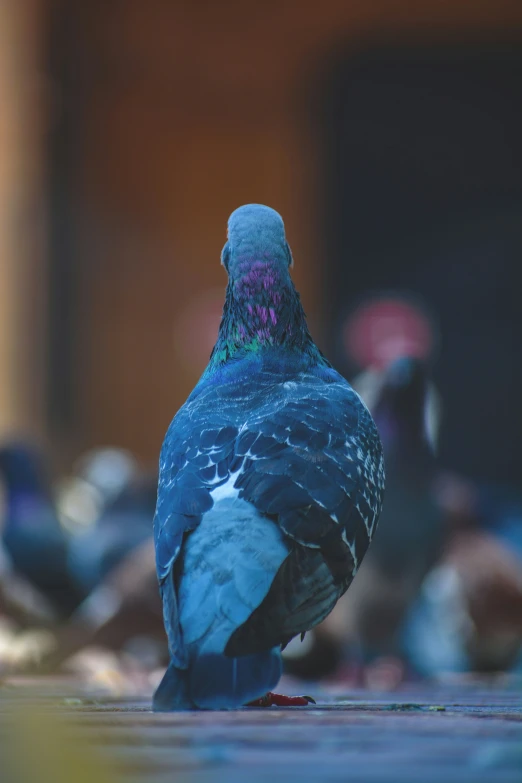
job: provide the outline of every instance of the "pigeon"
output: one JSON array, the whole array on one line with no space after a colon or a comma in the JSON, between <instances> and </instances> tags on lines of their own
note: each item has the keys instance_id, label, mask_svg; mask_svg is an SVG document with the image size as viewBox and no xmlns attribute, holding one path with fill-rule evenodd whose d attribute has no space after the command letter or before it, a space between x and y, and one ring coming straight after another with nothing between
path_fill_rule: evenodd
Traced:
<instances>
[{"instance_id":1,"label":"pigeon","mask_svg":"<svg viewBox=\"0 0 522 783\"><path fill-rule=\"evenodd\" d=\"M336 636L340 644L346 648L345 657L358 659L363 666L378 665L379 660L387 659L395 661L401 669L407 657L402 642L403 624L420 591L424 578L441 554L444 538L444 524L443 513L437 502L434 487L438 469L434 452L433 431L429 417L430 386L426 368L422 360L405 356L392 362L375 381L370 408L381 437L386 463L386 497L378 528L370 550L350 592L343 600L321 630L327 636Z\"/></svg>"},{"instance_id":2,"label":"pigeon","mask_svg":"<svg viewBox=\"0 0 522 783\"><path fill-rule=\"evenodd\" d=\"M475 672L488 674L522 668L522 562L502 539L478 528L455 532L452 536L442 559L426 578L419 600L414 607L408 622L405 636L411 658L415 660L419 672L425 676L439 676L449 673Z\"/></svg>"},{"instance_id":3,"label":"pigeon","mask_svg":"<svg viewBox=\"0 0 522 783\"><path fill-rule=\"evenodd\" d=\"M228 219L228 237L220 258L229 278L218 338L202 377L168 428L160 454L158 492L154 526L157 570L170 655L170 664L152 699L156 711L192 709L233 709L244 706L309 704L309 697L288 697L272 693L282 672L281 647L321 622L348 588L369 545L379 517L384 489L384 459L378 432L370 414L360 397L320 352L310 336L301 302L290 276L292 257L281 216L268 206L253 204L237 208Z\"/></svg>"},{"instance_id":4,"label":"pigeon","mask_svg":"<svg viewBox=\"0 0 522 783\"><path fill-rule=\"evenodd\" d=\"M415 599L425 576L440 555L443 542L444 528L442 513L436 501L434 484L438 472L433 443L428 432L428 400L429 386L427 372L422 360L403 356L395 361L386 370L380 393L372 410L382 441L387 467L387 496L378 531L368 558L358 577L365 584L378 573L384 589L375 594L375 604L371 612L364 599L359 612L358 627L371 646L378 645L384 652L388 644L393 652L395 636L408 609Z\"/></svg>"},{"instance_id":5,"label":"pigeon","mask_svg":"<svg viewBox=\"0 0 522 783\"><path fill-rule=\"evenodd\" d=\"M87 595L68 619L68 624L57 633L57 647L46 660L40 663L39 670L54 671L69 657L90 644L120 650L131 640L138 637L149 637L164 643L161 603L157 585L152 528L156 499L157 476L136 475L129 484L120 489L119 494L107 503L105 510L92 527L81 533L71 536L68 559L71 576Z\"/></svg>"},{"instance_id":6,"label":"pigeon","mask_svg":"<svg viewBox=\"0 0 522 783\"><path fill-rule=\"evenodd\" d=\"M140 471L138 463L132 453L124 449L112 446L107 446L93 449L83 454L76 462L76 478L82 480L92 487L98 494L102 507L105 507L117 498L123 490L131 484L139 475Z\"/></svg>"},{"instance_id":7,"label":"pigeon","mask_svg":"<svg viewBox=\"0 0 522 783\"><path fill-rule=\"evenodd\" d=\"M81 588L89 592L94 589L135 549L148 539L152 540L152 524L156 502L157 475L147 476L135 476L130 483L121 488L117 496L108 501L100 517L87 530L72 536L69 548L69 567L74 578Z\"/></svg>"},{"instance_id":8,"label":"pigeon","mask_svg":"<svg viewBox=\"0 0 522 783\"><path fill-rule=\"evenodd\" d=\"M114 447L104 447L91 450L85 453L75 462L73 474L61 480L57 487L57 507L60 520L63 527L74 535L79 535L92 527L129 487L140 480L140 468L135 458L129 451Z\"/></svg>"},{"instance_id":9,"label":"pigeon","mask_svg":"<svg viewBox=\"0 0 522 783\"><path fill-rule=\"evenodd\" d=\"M37 588L19 573L15 569L10 558L1 541L0 542L0 620L4 615L22 627L32 627L36 626L51 627L55 625L58 619L55 609Z\"/></svg>"},{"instance_id":10,"label":"pigeon","mask_svg":"<svg viewBox=\"0 0 522 783\"><path fill-rule=\"evenodd\" d=\"M507 671L522 671L522 503L518 492L514 488L472 484L471 480L453 476L444 476L444 483L440 486L446 511L450 511L451 531L442 557L426 578L419 598L410 615L405 632L405 642L419 672L426 676L438 676L450 672L475 672L486 674Z\"/></svg>"},{"instance_id":11,"label":"pigeon","mask_svg":"<svg viewBox=\"0 0 522 783\"><path fill-rule=\"evenodd\" d=\"M508 485L502 486L485 484L478 488L476 495L477 531L461 530L462 542L456 534L453 544L453 563L458 564L461 581L467 600L467 607L473 632L466 637L466 650L473 670L482 672L518 670L522 672L522 498L519 487ZM473 531L476 543L471 554L471 547L467 547L466 532L470 538ZM464 567L469 562L471 566Z\"/></svg>"},{"instance_id":12,"label":"pigeon","mask_svg":"<svg viewBox=\"0 0 522 783\"><path fill-rule=\"evenodd\" d=\"M84 595L76 589L70 577L67 564L68 550L68 538L57 518L42 459L36 450L25 444L12 442L0 448L0 476L5 486L5 504L2 537L5 549L14 569L40 590L61 616L66 617L78 604Z\"/></svg>"},{"instance_id":13,"label":"pigeon","mask_svg":"<svg viewBox=\"0 0 522 783\"><path fill-rule=\"evenodd\" d=\"M86 647L101 647L119 651L127 649L135 643L150 650L154 648L163 660L166 647L163 626L162 610L156 574L154 542L151 535L132 549L121 559L89 594L70 617L67 623L57 631L55 647L38 664L38 673L47 673L56 671L69 659Z\"/></svg>"}]
</instances>

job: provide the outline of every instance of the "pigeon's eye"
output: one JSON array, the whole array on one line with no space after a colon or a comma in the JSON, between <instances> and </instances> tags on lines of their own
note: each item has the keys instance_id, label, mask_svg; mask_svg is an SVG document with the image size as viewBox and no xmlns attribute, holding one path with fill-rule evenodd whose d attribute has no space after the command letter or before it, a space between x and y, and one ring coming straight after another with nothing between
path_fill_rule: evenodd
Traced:
<instances>
[{"instance_id":1,"label":"pigeon's eye","mask_svg":"<svg viewBox=\"0 0 522 783\"><path fill-rule=\"evenodd\" d=\"M230 252L230 248L228 242L224 245L221 255L221 262L227 271L228 273L229 266Z\"/></svg>"}]
</instances>

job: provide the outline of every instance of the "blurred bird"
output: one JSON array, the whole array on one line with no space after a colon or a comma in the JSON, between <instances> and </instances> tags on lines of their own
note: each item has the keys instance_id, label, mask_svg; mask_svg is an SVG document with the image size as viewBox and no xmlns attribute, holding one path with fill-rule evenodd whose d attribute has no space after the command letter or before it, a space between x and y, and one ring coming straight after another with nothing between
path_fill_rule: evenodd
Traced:
<instances>
[{"instance_id":1,"label":"blurred bird","mask_svg":"<svg viewBox=\"0 0 522 783\"><path fill-rule=\"evenodd\" d=\"M138 464L128 452L106 448L91 451L79 461L76 475L62 487L60 509L64 523L71 531L68 540L67 565L71 579L79 596L65 626L55 629L56 645L37 665L38 671L55 671L69 658L86 646L108 647L119 651L134 638L150 638L152 645L163 648L164 634L160 600L155 569L152 527L156 501L157 475L140 474ZM100 509L99 517L93 516Z\"/></svg>"},{"instance_id":2,"label":"blurred bird","mask_svg":"<svg viewBox=\"0 0 522 783\"><path fill-rule=\"evenodd\" d=\"M105 504L115 499L125 487L129 485L140 474L139 466L137 461L130 451L115 446L106 446L93 449L83 454L78 461L76 469L78 475L98 490Z\"/></svg>"},{"instance_id":3,"label":"blurred bird","mask_svg":"<svg viewBox=\"0 0 522 783\"><path fill-rule=\"evenodd\" d=\"M465 672L491 673L506 671L517 665L522 665L522 562L500 538L478 529L458 533L453 537L441 562L426 578L418 605L414 607L405 635L410 657L414 660L419 671L426 676L439 676L446 673Z\"/></svg>"},{"instance_id":4,"label":"blurred bird","mask_svg":"<svg viewBox=\"0 0 522 783\"><path fill-rule=\"evenodd\" d=\"M122 493L140 477L140 469L137 461L129 451L115 447L103 447L90 450L81 456L74 465L73 475L62 480L58 485L57 500L58 511L63 526L74 534L80 533L93 526Z\"/></svg>"},{"instance_id":5,"label":"blurred bird","mask_svg":"<svg viewBox=\"0 0 522 783\"><path fill-rule=\"evenodd\" d=\"M164 640L161 606L155 570L154 549L152 527L156 501L157 475L139 475L137 463L133 462L133 470L125 474L124 481L118 481L118 492L104 493L105 501L101 516L84 529L72 534L70 538L68 562L71 576L87 596L70 617L67 626L57 633L57 646L48 659L41 663L40 670L55 670L70 657L86 646L108 647L120 651L130 640L141 636ZM99 457L107 469L112 469L114 461L105 448ZM74 507L75 494L61 508L67 508L73 517L79 518L81 510L76 514ZM115 487L116 483L105 479L102 470L97 469L98 477L97 484ZM118 451L111 448L110 455L117 455Z\"/></svg>"},{"instance_id":6,"label":"blurred bird","mask_svg":"<svg viewBox=\"0 0 522 783\"><path fill-rule=\"evenodd\" d=\"M0 449L0 475L5 485L5 508L2 540L9 557L16 571L36 586L61 614L66 616L77 606L83 594L76 589L70 578L67 563L68 539L57 518L42 458L33 448L21 443L10 443Z\"/></svg>"},{"instance_id":7,"label":"blurred bird","mask_svg":"<svg viewBox=\"0 0 522 783\"><path fill-rule=\"evenodd\" d=\"M428 426L428 397L430 388L425 366L421 360L403 357L394 361L375 381L370 408L381 437L386 463L386 496L377 532L371 547L349 593L339 604L335 611L320 630L326 637L337 638L339 644L346 646L346 652L367 663L378 657L391 657L399 663L404 656L401 641L402 624L407 613L417 596L424 578L440 554L444 534L443 517L433 492L436 469L433 443Z\"/></svg>"},{"instance_id":8,"label":"blurred bird","mask_svg":"<svg viewBox=\"0 0 522 783\"><path fill-rule=\"evenodd\" d=\"M453 569L458 596L456 603L464 609L467 622L463 628L464 647L468 657L470 670L478 672L504 671L510 669L516 661L522 647L522 563L500 538L478 531L469 531L455 536L445 559L448 568Z\"/></svg>"},{"instance_id":9,"label":"blurred bird","mask_svg":"<svg viewBox=\"0 0 522 783\"><path fill-rule=\"evenodd\" d=\"M118 495L106 503L100 517L84 531L72 536L69 551L69 566L74 577L83 589L90 591L103 581L115 567L125 560L128 554L148 539L152 539L152 526L156 503L157 475L135 477L126 485L121 488Z\"/></svg>"},{"instance_id":10,"label":"blurred bird","mask_svg":"<svg viewBox=\"0 0 522 783\"><path fill-rule=\"evenodd\" d=\"M150 652L153 647L159 664L164 660L166 651L161 602L159 595L155 564L154 540L150 536L125 555L108 573L92 591L71 616L67 624L57 631L55 648L38 665L38 672L56 671L69 659L85 647L105 648L121 651L138 639Z\"/></svg>"},{"instance_id":11,"label":"blurred bird","mask_svg":"<svg viewBox=\"0 0 522 783\"><path fill-rule=\"evenodd\" d=\"M157 508L154 525L157 567L171 658L169 667L154 696L154 709L232 708L247 704L307 704L307 697L282 697L270 693L281 675L281 647L323 620L350 584L372 537L382 502L384 467L380 439L370 414L350 385L332 368L311 339L300 300L289 274L292 259L280 215L263 205L247 205L232 213L222 257L229 279L218 339L202 378L169 426L161 452Z\"/></svg>"},{"instance_id":12,"label":"blurred bird","mask_svg":"<svg viewBox=\"0 0 522 783\"><path fill-rule=\"evenodd\" d=\"M42 593L23 576L16 571L11 560L2 542L0 542L0 617L5 616L22 626L52 626L59 620L56 611Z\"/></svg>"}]
</instances>

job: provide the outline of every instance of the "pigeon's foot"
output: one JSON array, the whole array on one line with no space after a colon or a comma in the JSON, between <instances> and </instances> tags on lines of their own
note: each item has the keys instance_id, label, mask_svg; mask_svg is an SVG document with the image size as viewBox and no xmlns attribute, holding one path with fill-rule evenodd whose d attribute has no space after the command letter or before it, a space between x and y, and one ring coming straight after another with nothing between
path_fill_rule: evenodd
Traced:
<instances>
[{"instance_id":1,"label":"pigeon's foot","mask_svg":"<svg viewBox=\"0 0 522 783\"><path fill-rule=\"evenodd\" d=\"M244 706L255 707L264 707L277 706L281 707L306 706L310 704L316 704L315 700L309 696L287 696L271 692L268 692L264 697L255 700L248 703Z\"/></svg>"}]
</instances>

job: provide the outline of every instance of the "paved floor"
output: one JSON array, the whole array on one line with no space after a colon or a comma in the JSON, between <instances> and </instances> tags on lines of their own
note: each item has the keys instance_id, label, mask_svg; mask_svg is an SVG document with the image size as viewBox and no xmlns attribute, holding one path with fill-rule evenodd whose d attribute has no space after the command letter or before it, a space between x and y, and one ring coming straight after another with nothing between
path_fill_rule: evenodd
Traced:
<instances>
[{"instance_id":1,"label":"paved floor","mask_svg":"<svg viewBox=\"0 0 522 783\"><path fill-rule=\"evenodd\" d=\"M245 783L292 781L406 783L522 783L522 683L515 681L492 685L462 682L449 685L421 685L405 688L390 695L353 690L349 693L306 687L319 701L316 707L285 709L244 709L237 712L152 714L143 692L115 702L101 688L83 685L70 679L16 680L0 684L0 781L7 783L168 783L175 781ZM287 692L299 692L294 683L287 683Z\"/></svg>"}]
</instances>

